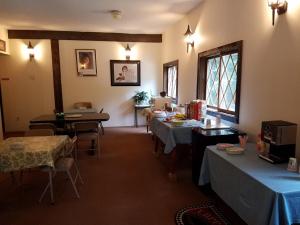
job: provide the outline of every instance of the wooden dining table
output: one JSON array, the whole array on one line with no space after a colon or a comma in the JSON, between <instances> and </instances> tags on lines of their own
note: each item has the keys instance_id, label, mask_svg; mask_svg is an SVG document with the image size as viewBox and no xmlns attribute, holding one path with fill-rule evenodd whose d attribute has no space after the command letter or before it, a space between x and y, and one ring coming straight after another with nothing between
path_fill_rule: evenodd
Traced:
<instances>
[{"instance_id":1,"label":"wooden dining table","mask_svg":"<svg viewBox=\"0 0 300 225\"><path fill-rule=\"evenodd\" d=\"M62 121L66 123L83 122L92 121L99 121L97 122L107 121L110 119L110 115L107 113L85 113L81 114L66 114L63 119L57 119L55 114L49 114L41 115L37 117L30 120L30 123L53 123L62 122Z\"/></svg>"}]
</instances>

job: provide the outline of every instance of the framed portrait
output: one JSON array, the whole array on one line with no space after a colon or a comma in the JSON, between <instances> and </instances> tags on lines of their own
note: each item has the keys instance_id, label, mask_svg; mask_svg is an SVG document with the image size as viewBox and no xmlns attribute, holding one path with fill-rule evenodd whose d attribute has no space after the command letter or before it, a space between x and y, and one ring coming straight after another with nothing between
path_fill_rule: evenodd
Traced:
<instances>
[{"instance_id":1,"label":"framed portrait","mask_svg":"<svg viewBox=\"0 0 300 225\"><path fill-rule=\"evenodd\" d=\"M76 58L77 70L79 76L97 76L97 69L96 54L96 50L94 49L75 49Z\"/></svg>"},{"instance_id":2,"label":"framed portrait","mask_svg":"<svg viewBox=\"0 0 300 225\"><path fill-rule=\"evenodd\" d=\"M5 53L6 49L6 42L5 41L0 39L0 51L4 51Z\"/></svg>"},{"instance_id":3,"label":"framed portrait","mask_svg":"<svg viewBox=\"0 0 300 225\"><path fill-rule=\"evenodd\" d=\"M140 60L110 60L111 80L111 86L140 86L141 81L140 76Z\"/></svg>"}]
</instances>

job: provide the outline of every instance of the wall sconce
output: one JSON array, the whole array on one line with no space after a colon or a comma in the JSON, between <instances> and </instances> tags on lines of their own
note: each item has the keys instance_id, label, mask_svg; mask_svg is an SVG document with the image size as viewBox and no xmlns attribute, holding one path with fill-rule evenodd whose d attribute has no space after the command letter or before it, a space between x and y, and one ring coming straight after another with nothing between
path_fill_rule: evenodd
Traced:
<instances>
[{"instance_id":1,"label":"wall sconce","mask_svg":"<svg viewBox=\"0 0 300 225\"><path fill-rule=\"evenodd\" d=\"M125 49L126 60L130 60L131 52L131 47L130 49L129 45L128 43Z\"/></svg>"},{"instance_id":2,"label":"wall sconce","mask_svg":"<svg viewBox=\"0 0 300 225\"><path fill-rule=\"evenodd\" d=\"M30 62L34 57L34 48L29 40L28 48L27 46Z\"/></svg>"},{"instance_id":3,"label":"wall sconce","mask_svg":"<svg viewBox=\"0 0 300 225\"><path fill-rule=\"evenodd\" d=\"M189 46L194 47L194 44L193 33L190 28L190 25L188 25L188 27L184 35L185 37L185 41L187 44L187 52L188 54Z\"/></svg>"},{"instance_id":4,"label":"wall sconce","mask_svg":"<svg viewBox=\"0 0 300 225\"><path fill-rule=\"evenodd\" d=\"M277 11L278 15L284 14L287 10L288 4L286 0L268 0L268 4L270 8L271 6L272 12L272 24L274 27L275 14L275 10Z\"/></svg>"}]
</instances>

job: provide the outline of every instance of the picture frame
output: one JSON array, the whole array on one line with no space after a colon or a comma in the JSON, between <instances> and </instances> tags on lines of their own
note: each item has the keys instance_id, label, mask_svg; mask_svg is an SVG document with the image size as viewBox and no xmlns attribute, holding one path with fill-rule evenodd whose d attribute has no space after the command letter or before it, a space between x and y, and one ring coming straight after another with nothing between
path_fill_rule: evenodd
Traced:
<instances>
[{"instance_id":1,"label":"picture frame","mask_svg":"<svg viewBox=\"0 0 300 225\"><path fill-rule=\"evenodd\" d=\"M0 39L0 51L1 51L5 52L6 50L6 42L5 41Z\"/></svg>"},{"instance_id":2,"label":"picture frame","mask_svg":"<svg viewBox=\"0 0 300 225\"><path fill-rule=\"evenodd\" d=\"M78 76L97 76L97 67L96 54L96 50L94 49L75 49L76 61L77 70Z\"/></svg>"},{"instance_id":3,"label":"picture frame","mask_svg":"<svg viewBox=\"0 0 300 225\"><path fill-rule=\"evenodd\" d=\"M110 60L111 80L111 86L140 86L141 84L140 71L140 60Z\"/></svg>"}]
</instances>

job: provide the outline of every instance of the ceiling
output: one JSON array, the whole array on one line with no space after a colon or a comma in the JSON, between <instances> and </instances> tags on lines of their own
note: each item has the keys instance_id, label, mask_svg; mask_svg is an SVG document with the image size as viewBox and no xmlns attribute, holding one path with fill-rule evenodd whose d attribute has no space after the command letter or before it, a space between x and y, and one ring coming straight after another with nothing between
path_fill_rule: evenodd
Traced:
<instances>
[{"instance_id":1,"label":"ceiling","mask_svg":"<svg viewBox=\"0 0 300 225\"><path fill-rule=\"evenodd\" d=\"M1 0L0 15L0 24L6 26L10 29L54 30L77 31L106 32L135 33L162 33L169 26L175 23L179 20L187 13L203 0L84 0ZM113 19L111 15L108 11L115 9L122 11L122 19Z\"/></svg>"}]
</instances>

